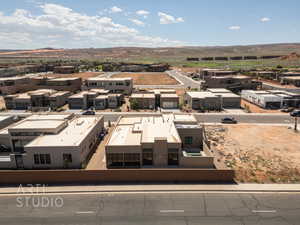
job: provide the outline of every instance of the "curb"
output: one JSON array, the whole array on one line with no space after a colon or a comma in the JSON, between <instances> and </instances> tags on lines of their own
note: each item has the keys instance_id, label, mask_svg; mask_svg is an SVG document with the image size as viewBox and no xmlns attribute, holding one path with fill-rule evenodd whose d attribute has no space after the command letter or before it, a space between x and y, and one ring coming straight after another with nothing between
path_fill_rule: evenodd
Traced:
<instances>
[{"instance_id":1,"label":"curb","mask_svg":"<svg viewBox=\"0 0 300 225\"><path fill-rule=\"evenodd\" d=\"M147 192L151 193L160 192L165 192L169 193L176 192L180 193L181 192L226 192L230 193L234 192L241 193L243 192L254 193L260 192L265 193L300 193L300 190L261 190L257 189L255 190L251 189L239 190L234 190L214 189L216 190L208 189L201 189L195 190L197 189L178 190L166 189L162 190L158 189L153 189L155 190L92 190L84 191L86 190L80 191L81 190L75 191L63 191L65 190L59 191L49 191L37 193L33 193L33 194L34 195L47 194L51 194L78 193L129 193L136 193L134 192L141 193ZM17 194L24 195L31 195L32 193L28 192L21 193L15 192L0 192L0 195L13 195Z\"/></svg>"}]
</instances>

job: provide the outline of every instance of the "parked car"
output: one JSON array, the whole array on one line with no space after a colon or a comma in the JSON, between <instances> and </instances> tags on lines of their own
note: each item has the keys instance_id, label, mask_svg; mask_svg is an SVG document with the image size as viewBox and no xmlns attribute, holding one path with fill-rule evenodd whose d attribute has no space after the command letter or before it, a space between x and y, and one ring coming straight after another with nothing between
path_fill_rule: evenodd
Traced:
<instances>
[{"instance_id":1,"label":"parked car","mask_svg":"<svg viewBox=\"0 0 300 225\"><path fill-rule=\"evenodd\" d=\"M95 111L89 110L88 110L84 112L83 111L82 115L95 115Z\"/></svg>"},{"instance_id":2,"label":"parked car","mask_svg":"<svg viewBox=\"0 0 300 225\"><path fill-rule=\"evenodd\" d=\"M231 117L226 117L222 119L221 122L225 124L236 124L237 122L237 120L235 118Z\"/></svg>"},{"instance_id":3,"label":"parked car","mask_svg":"<svg viewBox=\"0 0 300 225\"><path fill-rule=\"evenodd\" d=\"M288 112L286 113L291 112L295 109L292 107L287 107L289 108L284 108L279 111L284 112Z\"/></svg>"},{"instance_id":4,"label":"parked car","mask_svg":"<svg viewBox=\"0 0 300 225\"><path fill-rule=\"evenodd\" d=\"M289 116L296 117L300 117L300 110L295 110L289 114L291 115Z\"/></svg>"}]
</instances>

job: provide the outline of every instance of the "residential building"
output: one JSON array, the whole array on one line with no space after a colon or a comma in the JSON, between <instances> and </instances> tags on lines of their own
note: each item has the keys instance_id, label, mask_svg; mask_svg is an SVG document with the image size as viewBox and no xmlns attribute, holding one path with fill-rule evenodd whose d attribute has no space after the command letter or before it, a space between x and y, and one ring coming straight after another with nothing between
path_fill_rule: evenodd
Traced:
<instances>
[{"instance_id":1,"label":"residential building","mask_svg":"<svg viewBox=\"0 0 300 225\"><path fill-rule=\"evenodd\" d=\"M52 89L60 91L67 91L74 92L80 90L81 90L82 83L82 79L77 77L63 78L43 77L36 77L32 79L35 84L37 89Z\"/></svg>"},{"instance_id":2,"label":"residential building","mask_svg":"<svg viewBox=\"0 0 300 225\"><path fill-rule=\"evenodd\" d=\"M166 109L177 109L179 106L179 96L176 94L161 94L160 97L160 107Z\"/></svg>"},{"instance_id":3,"label":"residential building","mask_svg":"<svg viewBox=\"0 0 300 225\"><path fill-rule=\"evenodd\" d=\"M133 117L125 116L120 118L110 138L105 146L107 168L134 168L153 167L157 168L176 167L183 167L214 168L213 157L210 153L207 145L203 138L203 129L197 122L193 115L189 115L163 114L162 115L145 117Z\"/></svg>"},{"instance_id":4,"label":"residential building","mask_svg":"<svg viewBox=\"0 0 300 225\"><path fill-rule=\"evenodd\" d=\"M144 93L146 94L140 93L133 93L130 97L130 99L129 100L132 105L134 101L137 104L134 106L140 109L155 109L156 104L155 103L155 95L151 93Z\"/></svg>"},{"instance_id":5,"label":"residential building","mask_svg":"<svg viewBox=\"0 0 300 225\"><path fill-rule=\"evenodd\" d=\"M226 70L216 69L210 69L206 68L204 69L200 69L199 71L201 79L205 79L203 78L208 77L223 76L234 75L238 73L235 71Z\"/></svg>"},{"instance_id":6,"label":"residential building","mask_svg":"<svg viewBox=\"0 0 300 225\"><path fill-rule=\"evenodd\" d=\"M108 94L109 92L108 90L98 89L92 89L88 91L83 91L75 94L69 97L68 100L69 108L72 109L87 109L91 108L100 109L112 108L116 108L122 104L124 100L124 96L121 94Z\"/></svg>"},{"instance_id":7,"label":"residential building","mask_svg":"<svg viewBox=\"0 0 300 225\"><path fill-rule=\"evenodd\" d=\"M299 107L300 105L300 94L279 90L263 90L259 91L249 90L243 90L241 94L241 97L246 100L263 108L270 109L279 109L283 107L284 106L295 107Z\"/></svg>"},{"instance_id":8,"label":"residential building","mask_svg":"<svg viewBox=\"0 0 300 225\"><path fill-rule=\"evenodd\" d=\"M77 72L77 68L74 66L58 66L54 67L54 73L65 74L69 74Z\"/></svg>"},{"instance_id":9,"label":"residential building","mask_svg":"<svg viewBox=\"0 0 300 225\"><path fill-rule=\"evenodd\" d=\"M199 110L220 110L224 108L240 108L241 101L241 97L240 96L235 94L230 91L229 90L220 88L221 89L207 89L207 91L193 92L186 92L186 93L184 97L185 101L185 104L189 105L192 109Z\"/></svg>"},{"instance_id":10,"label":"residential building","mask_svg":"<svg viewBox=\"0 0 300 225\"><path fill-rule=\"evenodd\" d=\"M261 82L256 81L252 81L252 78L247 76L241 75L235 75L233 76L229 75L227 76L212 76L204 77L204 82L201 82L200 88L203 90L203 89L210 88L223 88L228 89L234 92L239 92L244 89L254 89L256 90L261 84Z\"/></svg>"},{"instance_id":11,"label":"residential building","mask_svg":"<svg viewBox=\"0 0 300 225\"><path fill-rule=\"evenodd\" d=\"M297 87L300 87L300 76L289 76L287 77L282 77L281 80L281 84L284 85L293 85Z\"/></svg>"},{"instance_id":12,"label":"residential building","mask_svg":"<svg viewBox=\"0 0 300 225\"><path fill-rule=\"evenodd\" d=\"M124 94L129 95L132 93L133 87L133 79L131 78L110 78L96 77L92 77L94 78L89 78L85 81L85 85L83 86L83 90L98 89L103 89L108 90L113 93L120 93Z\"/></svg>"},{"instance_id":13,"label":"residential building","mask_svg":"<svg viewBox=\"0 0 300 225\"><path fill-rule=\"evenodd\" d=\"M141 109L154 109L158 107L169 109L174 109L179 107L179 97L174 89L155 89L151 90L147 90L145 91L139 90L138 93L133 93L130 98L130 102L134 102L138 105L134 106L137 107Z\"/></svg>"},{"instance_id":14,"label":"residential building","mask_svg":"<svg viewBox=\"0 0 300 225\"><path fill-rule=\"evenodd\" d=\"M103 116L76 116L69 114L63 114L55 115L52 114L48 115L33 115L10 126L0 131L0 143L6 146L11 150L7 153L5 163L0 163L0 168L37 169L48 169L71 168L82 168L89 156L93 151L97 143L99 143L99 137L104 128L104 121Z\"/></svg>"},{"instance_id":15,"label":"residential building","mask_svg":"<svg viewBox=\"0 0 300 225\"><path fill-rule=\"evenodd\" d=\"M59 91L69 91L73 92L81 89L82 83L81 78L53 78L41 77L29 75L25 76L20 76L14 77L0 78L0 94L8 95L18 93L35 90L38 89L53 89Z\"/></svg>"},{"instance_id":16,"label":"residential building","mask_svg":"<svg viewBox=\"0 0 300 225\"><path fill-rule=\"evenodd\" d=\"M300 76L300 72L292 71L288 71L290 72L286 72L278 74L277 75L277 81L282 81L283 77L284 78L290 77L288 78L294 77L298 77Z\"/></svg>"},{"instance_id":17,"label":"residential building","mask_svg":"<svg viewBox=\"0 0 300 225\"><path fill-rule=\"evenodd\" d=\"M38 90L32 91L24 93L4 96L5 106L6 104L6 109L29 110L33 110L31 111L40 110L45 110L52 109L54 110L58 108L67 104L67 100L71 93L67 91L58 91L50 89L40 89Z\"/></svg>"},{"instance_id":18,"label":"residential building","mask_svg":"<svg viewBox=\"0 0 300 225\"><path fill-rule=\"evenodd\" d=\"M35 84L32 80L30 76L19 76L15 77L6 77L0 78L0 94L9 95L7 94L12 94L33 90L35 86Z\"/></svg>"}]
</instances>

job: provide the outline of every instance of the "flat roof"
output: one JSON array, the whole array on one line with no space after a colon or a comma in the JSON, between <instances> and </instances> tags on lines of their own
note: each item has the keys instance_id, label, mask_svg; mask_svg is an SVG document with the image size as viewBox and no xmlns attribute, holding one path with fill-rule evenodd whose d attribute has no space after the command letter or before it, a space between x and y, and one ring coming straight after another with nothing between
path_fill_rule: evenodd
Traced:
<instances>
[{"instance_id":1,"label":"flat roof","mask_svg":"<svg viewBox=\"0 0 300 225\"><path fill-rule=\"evenodd\" d=\"M195 117L193 116L195 115L189 114L174 114L174 122L177 123L198 123Z\"/></svg>"},{"instance_id":2,"label":"flat roof","mask_svg":"<svg viewBox=\"0 0 300 225\"><path fill-rule=\"evenodd\" d=\"M168 143L182 143L175 126L174 122L171 115L167 116L159 116L137 117L122 117L113 132L112 136L106 146L139 146L143 143L154 143L158 139L166 139Z\"/></svg>"},{"instance_id":3,"label":"flat roof","mask_svg":"<svg viewBox=\"0 0 300 225\"><path fill-rule=\"evenodd\" d=\"M61 120L23 120L22 122L18 123L14 126L9 129L17 130L16 129L20 130L23 129L29 130L38 129L55 129L62 125L65 121Z\"/></svg>"},{"instance_id":4,"label":"flat roof","mask_svg":"<svg viewBox=\"0 0 300 225\"><path fill-rule=\"evenodd\" d=\"M132 78L130 77L114 78L100 77L90 77L92 78L88 78L87 81L121 81L128 80L132 80Z\"/></svg>"},{"instance_id":5,"label":"flat roof","mask_svg":"<svg viewBox=\"0 0 300 225\"><path fill-rule=\"evenodd\" d=\"M136 133L132 132L133 130L133 126L131 125L120 125L116 127L108 143L106 144L109 146L125 146L123 145L132 146L139 146L141 143L141 133Z\"/></svg>"},{"instance_id":6,"label":"flat roof","mask_svg":"<svg viewBox=\"0 0 300 225\"><path fill-rule=\"evenodd\" d=\"M211 92L205 91L202 91L198 92L187 92L187 94L193 98L201 98L212 97L216 98L217 96Z\"/></svg>"},{"instance_id":7,"label":"flat roof","mask_svg":"<svg viewBox=\"0 0 300 225\"><path fill-rule=\"evenodd\" d=\"M26 118L26 120L65 120L70 118L73 114L69 113L67 114L34 114Z\"/></svg>"},{"instance_id":8,"label":"flat roof","mask_svg":"<svg viewBox=\"0 0 300 225\"><path fill-rule=\"evenodd\" d=\"M67 77L55 78L51 77L47 79L49 79L49 81L62 81L75 80L82 79L78 77Z\"/></svg>"},{"instance_id":9,"label":"flat roof","mask_svg":"<svg viewBox=\"0 0 300 225\"><path fill-rule=\"evenodd\" d=\"M68 91L59 91L55 93L50 96L51 97L55 97L60 96L71 93Z\"/></svg>"},{"instance_id":10,"label":"flat roof","mask_svg":"<svg viewBox=\"0 0 300 225\"><path fill-rule=\"evenodd\" d=\"M228 98L226 97L230 98L235 97L236 98L240 98L240 96L236 94L232 93L216 93L217 96L222 96L222 98Z\"/></svg>"},{"instance_id":11,"label":"flat roof","mask_svg":"<svg viewBox=\"0 0 300 225\"><path fill-rule=\"evenodd\" d=\"M178 98L180 97L176 94L170 94L172 93L168 94L161 94L161 98Z\"/></svg>"},{"instance_id":12,"label":"flat roof","mask_svg":"<svg viewBox=\"0 0 300 225\"><path fill-rule=\"evenodd\" d=\"M224 88L208 88L207 91L214 93L233 93L229 90Z\"/></svg>"},{"instance_id":13,"label":"flat roof","mask_svg":"<svg viewBox=\"0 0 300 225\"><path fill-rule=\"evenodd\" d=\"M0 124L3 120L4 121L13 117L12 115L7 116L1 115L0 116Z\"/></svg>"},{"instance_id":14,"label":"flat roof","mask_svg":"<svg viewBox=\"0 0 300 225\"><path fill-rule=\"evenodd\" d=\"M107 99L109 97L106 95L100 95L95 98L96 99Z\"/></svg>"},{"instance_id":15,"label":"flat roof","mask_svg":"<svg viewBox=\"0 0 300 225\"><path fill-rule=\"evenodd\" d=\"M300 80L300 76L294 76L290 77L285 77L282 79L289 80Z\"/></svg>"},{"instance_id":16,"label":"flat roof","mask_svg":"<svg viewBox=\"0 0 300 225\"><path fill-rule=\"evenodd\" d=\"M134 93L129 97L134 98L155 98L155 95L150 93L143 94L141 93Z\"/></svg>"},{"instance_id":17,"label":"flat roof","mask_svg":"<svg viewBox=\"0 0 300 225\"><path fill-rule=\"evenodd\" d=\"M80 116L70 121L67 127L57 134L53 135L47 135L41 136L35 139L31 142L26 145L25 147L50 147L73 146L79 146L84 139L89 135L91 130L96 126L96 123L103 117L95 116Z\"/></svg>"}]
</instances>

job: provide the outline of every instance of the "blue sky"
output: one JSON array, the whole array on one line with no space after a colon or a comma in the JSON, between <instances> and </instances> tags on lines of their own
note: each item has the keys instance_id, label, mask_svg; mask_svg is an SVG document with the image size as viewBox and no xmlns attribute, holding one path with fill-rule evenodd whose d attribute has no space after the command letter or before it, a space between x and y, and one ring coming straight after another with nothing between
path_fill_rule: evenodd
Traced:
<instances>
[{"instance_id":1,"label":"blue sky","mask_svg":"<svg viewBox=\"0 0 300 225\"><path fill-rule=\"evenodd\" d=\"M300 42L300 0L212 0L208 1L194 0L177 1L173 0L155 0L149 1L141 0L67 0L9 0L0 6L0 49L12 48L17 49L23 49L49 47L70 48L93 47L140 46L150 47L181 46L189 45L196 46L235 45L293 42Z\"/></svg>"}]
</instances>

